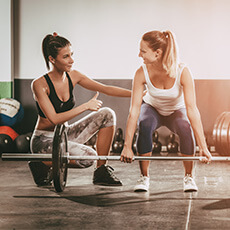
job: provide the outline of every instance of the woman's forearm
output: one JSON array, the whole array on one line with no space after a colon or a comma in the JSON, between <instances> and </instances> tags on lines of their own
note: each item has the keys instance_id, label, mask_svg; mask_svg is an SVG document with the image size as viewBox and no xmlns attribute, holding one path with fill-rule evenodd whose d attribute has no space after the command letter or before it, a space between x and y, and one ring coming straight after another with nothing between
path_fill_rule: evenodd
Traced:
<instances>
[{"instance_id":1,"label":"woman's forearm","mask_svg":"<svg viewBox=\"0 0 230 230\"><path fill-rule=\"evenodd\" d=\"M131 97L131 90L115 86L106 86L106 88L104 92L102 93L106 93L105 94L110 96L125 97Z\"/></svg>"},{"instance_id":2,"label":"woman's forearm","mask_svg":"<svg viewBox=\"0 0 230 230\"><path fill-rule=\"evenodd\" d=\"M136 130L137 123L138 117L140 115L133 115L131 112L128 117L126 129L125 141L124 146L129 147L127 148L131 148L132 146L133 137Z\"/></svg>"},{"instance_id":3,"label":"woman's forearm","mask_svg":"<svg viewBox=\"0 0 230 230\"><path fill-rule=\"evenodd\" d=\"M188 117L190 121L192 128L193 129L196 140L199 147L203 149L206 148L207 148L207 146L204 133L203 126L201 120L200 114L198 108L193 108L195 109L188 109L187 111Z\"/></svg>"},{"instance_id":4,"label":"woman's forearm","mask_svg":"<svg viewBox=\"0 0 230 230\"><path fill-rule=\"evenodd\" d=\"M82 113L88 109L86 103L83 104L78 106L68 111L60 113L56 113L55 115L51 116L48 117L48 118L54 125L61 124L74 118Z\"/></svg>"}]
</instances>

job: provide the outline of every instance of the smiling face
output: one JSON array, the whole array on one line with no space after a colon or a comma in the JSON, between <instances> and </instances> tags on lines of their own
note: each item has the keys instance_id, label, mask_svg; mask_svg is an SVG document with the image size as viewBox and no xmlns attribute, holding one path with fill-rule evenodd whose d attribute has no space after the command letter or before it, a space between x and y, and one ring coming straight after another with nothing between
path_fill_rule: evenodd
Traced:
<instances>
[{"instance_id":1,"label":"smiling face","mask_svg":"<svg viewBox=\"0 0 230 230\"><path fill-rule=\"evenodd\" d=\"M55 68L59 71L64 72L69 72L71 69L74 62L73 57L73 52L71 44L66 46L62 48L59 48L57 57L54 59L53 57L49 56L49 60L50 60L54 67Z\"/></svg>"},{"instance_id":2,"label":"smiling face","mask_svg":"<svg viewBox=\"0 0 230 230\"><path fill-rule=\"evenodd\" d=\"M140 44L140 48L139 57L141 57L143 60L144 64L151 64L157 61L161 55L162 51L159 49L158 49L155 51L152 50L148 45L148 43L142 40L141 40Z\"/></svg>"}]
</instances>

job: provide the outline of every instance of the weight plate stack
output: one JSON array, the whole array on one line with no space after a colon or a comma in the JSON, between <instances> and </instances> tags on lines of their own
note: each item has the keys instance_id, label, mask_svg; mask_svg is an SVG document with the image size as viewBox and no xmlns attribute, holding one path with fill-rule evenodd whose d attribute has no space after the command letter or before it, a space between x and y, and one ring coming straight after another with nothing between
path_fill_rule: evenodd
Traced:
<instances>
[{"instance_id":1,"label":"weight plate stack","mask_svg":"<svg viewBox=\"0 0 230 230\"><path fill-rule=\"evenodd\" d=\"M213 134L214 141L216 152L220 154L221 155L227 156L230 155L230 112L222 112L217 118L214 125Z\"/></svg>"}]
</instances>

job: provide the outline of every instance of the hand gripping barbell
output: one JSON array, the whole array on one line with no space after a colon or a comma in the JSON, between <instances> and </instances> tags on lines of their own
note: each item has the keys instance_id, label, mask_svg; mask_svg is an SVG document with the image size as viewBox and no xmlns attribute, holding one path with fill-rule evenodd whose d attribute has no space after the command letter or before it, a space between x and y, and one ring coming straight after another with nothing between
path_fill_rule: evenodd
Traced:
<instances>
[{"instance_id":1,"label":"hand gripping barbell","mask_svg":"<svg viewBox=\"0 0 230 230\"><path fill-rule=\"evenodd\" d=\"M53 142L52 154L38 154L40 153L29 154L13 153L15 154L7 153L2 153L2 160L7 161L52 161L52 167L53 179L54 185L56 192L62 192L65 188L67 179L68 165L69 160L120 160L120 156L73 156L69 155L68 148L67 136L64 125L59 124L55 128ZM133 160L151 160L184 161L189 161L200 160L200 161L205 157L170 157L168 156L164 157L160 156L150 157L134 156ZM212 157L212 161L230 161L230 157Z\"/></svg>"}]
</instances>

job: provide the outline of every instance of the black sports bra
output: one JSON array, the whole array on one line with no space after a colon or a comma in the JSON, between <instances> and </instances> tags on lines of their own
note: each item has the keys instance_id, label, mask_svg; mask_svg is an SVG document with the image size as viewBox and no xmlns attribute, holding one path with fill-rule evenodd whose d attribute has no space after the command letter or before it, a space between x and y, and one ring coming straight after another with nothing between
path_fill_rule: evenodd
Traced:
<instances>
[{"instance_id":1,"label":"black sports bra","mask_svg":"<svg viewBox=\"0 0 230 230\"><path fill-rule=\"evenodd\" d=\"M44 75L50 90L49 98L55 109L56 113L59 113L64 112L70 110L74 107L75 103L75 101L73 93L73 85L70 77L67 72L66 75L68 79L69 85L69 95L70 95L69 99L65 102L61 101L57 95L53 84L51 80L48 75L49 74ZM38 111L38 113L41 117L46 118L46 117L42 111L37 101L36 100L36 104Z\"/></svg>"}]
</instances>

